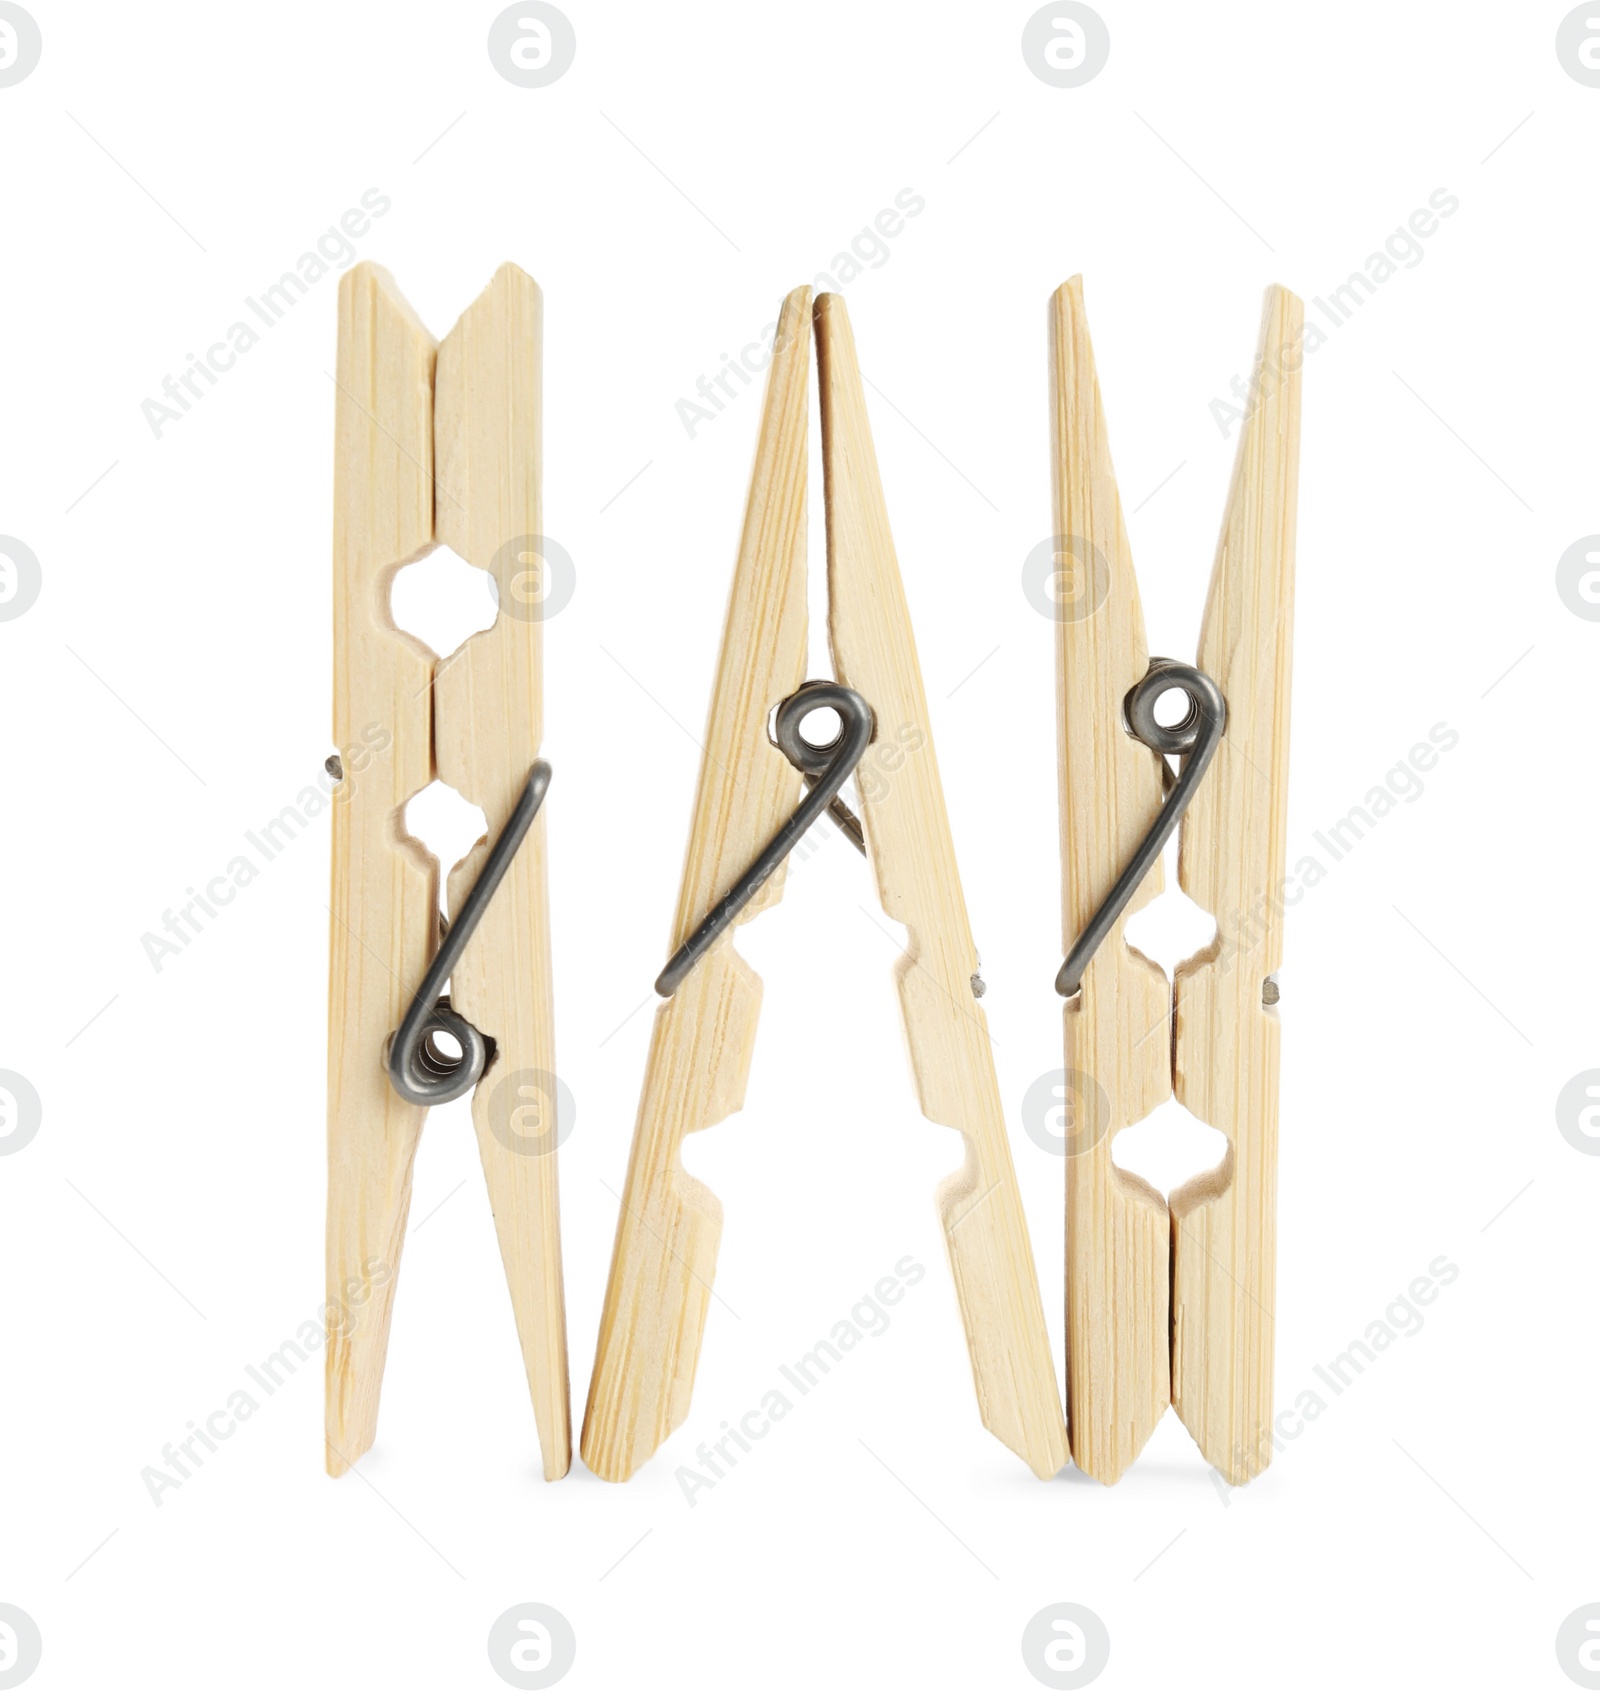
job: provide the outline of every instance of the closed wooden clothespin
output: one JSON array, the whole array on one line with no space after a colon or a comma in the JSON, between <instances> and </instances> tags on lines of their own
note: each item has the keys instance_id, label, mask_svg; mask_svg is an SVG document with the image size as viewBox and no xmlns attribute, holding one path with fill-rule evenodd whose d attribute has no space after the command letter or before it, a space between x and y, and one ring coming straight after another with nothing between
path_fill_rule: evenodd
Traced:
<instances>
[{"instance_id":1,"label":"closed wooden clothespin","mask_svg":"<svg viewBox=\"0 0 1600 1693\"><path fill-rule=\"evenodd\" d=\"M538 810L550 769L536 759L542 735L540 626L527 580L540 544L540 291L530 277L507 264L437 346L383 270L362 262L341 279L337 367L334 576L334 735L339 752L333 834L328 1133L326 1463L339 1476L372 1446L417 1146L427 1109L474 1087L473 1118L549 1480L570 1466L569 1406L557 1203L555 1093L544 825ZM496 622L444 660L394 624L388 598L395 573L439 544L495 577L500 609ZM485 812L488 833L449 875L451 921L441 943L437 861L405 831L404 806L437 776Z\"/></svg>"},{"instance_id":2,"label":"closed wooden clothespin","mask_svg":"<svg viewBox=\"0 0 1600 1693\"><path fill-rule=\"evenodd\" d=\"M883 908L910 936L896 976L922 1112L965 1136L965 1164L942 1184L938 1197L983 1423L1043 1477L1066 1462L1065 1433L1034 1266L1006 1133L985 1018L976 1001L977 958L959 882L904 593L893 548L850 327L841 298L824 294L815 303L827 517L833 682L803 682L807 645L805 521L811 295L804 287L788 295L781 313L716 680L669 962L656 987L666 997L656 1019L619 1221L581 1445L586 1464L604 1479L625 1480L687 1416L722 1228L720 1203L679 1161L683 1138L741 1109L759 1012L760 981L732 947L733 928L780 898L785 854L826 808L871 858ZM876 734L906 754L885 780L859 783L860 823L837 795ZM843 724L835 741L817 746L800 731L806 715L828 707Z\"/></svg>"},{"instance_id":3,"label":"closed wooden clothespin","mask_svg":"<svg viewBox=\"0 0 1600 1693\"><path fill-rule=\"evenodd\" d=\"M1117 1480L1171 1402L1210 1462L1233 1484L1257 1475L1271 1455L1279 1029L1275 975L1281 956L1303 307L1285 288L1268 290L1248 417L1242 431L1194 668L1149 657L1078 277L1058 290L1050 306L1055 540L1076 588L1057 616L1063 897L1066 1072L1074 1125L1066 1171L1068 1424L1075 1463L1105 1483ZM1228 1139L1224 1162L1175 1191L1169 1200L1112 1162L1112 1138L1172 1096ZM1179 883L1218 923L1214 942L1168 977L1123 940L1125 920L1162 890L1161 848L1182 814ZM1156 719L1155 700L1175 688L1189 696L1188 718L1165 728ZM1183 760L1175 780L1162 754Z\"/></svg>"}]
</instances>

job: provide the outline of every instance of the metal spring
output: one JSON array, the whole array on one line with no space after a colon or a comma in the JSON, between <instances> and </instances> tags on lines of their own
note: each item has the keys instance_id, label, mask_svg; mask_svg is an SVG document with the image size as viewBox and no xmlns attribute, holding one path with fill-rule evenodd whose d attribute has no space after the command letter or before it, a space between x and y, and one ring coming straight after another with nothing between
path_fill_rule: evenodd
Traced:
<instances>
[{"instance_id":1,"label":"metal spring","mask_svg":"<svg viewBox=\"0 0 1600 1693\"><path fill-rule=\"evenodd\" d=\"M1124 698L1126 730L1162 758L1163 780L1170 785L1160 813L1111 890L1066 957L1056 979L1056 992L1069 998L1078 992L1088 963L1108 935L1159 856L1194 795L1220 743L1226 727L1227 705L1223 695L1211 678L1196 667L1163 658L1152 658L1146 675ZM1189 710L1179 723L1164 726L1155 719L1155 701L1174 688L1186 694ZM1167 754L1182 755L1182 763L1175 781L1164 761Z\"/></svg>"},{"instance_id":2,"label":"metal spring","mask_svg":"<svg viewBox=\"0 0 1600 1693\"><path fill-rule=\"evenodd\" d=\"M781 703L774 718L772 740L806 778L809 792L755 860L671 957L655 981L655 992L665 998L672 994L819 817L829 809L858 850L866 852L861 824L837 796L873 739L874 719L870 705L859 693L834 681L809 680ZM800 734L800 723L815 710L832 708L840 718L840 731L833 740L819 747Z\"/></svg>"},{"instance_id":3,"label":"metal spring","mask_svg":"<svg viewBox=\"0 0 1600 1693\"><path fill-rule=\"evenodd\" d=\"M441 918L442 942L400 1025L387 1042L385 1064L392 1087L409 1102L430 1107L458 1098L476 1085L493 1056L493 1043L451 1007L450 997L440 992L473 934L543 802L552 773L547 761L533 763L522 793L452 924ZM448 1054L436 1044L440 1035L451 1037L460 1049L459 1057Z\"/></svg>"}]
</instances>

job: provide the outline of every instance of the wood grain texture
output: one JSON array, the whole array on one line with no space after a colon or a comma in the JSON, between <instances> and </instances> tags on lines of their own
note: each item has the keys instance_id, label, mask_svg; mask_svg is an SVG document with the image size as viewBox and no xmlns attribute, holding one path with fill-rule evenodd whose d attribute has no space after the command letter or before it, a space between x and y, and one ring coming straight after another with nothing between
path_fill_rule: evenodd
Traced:
<instances>
[{"instance_id":1,"label":"wood grain texture","mask_svg":"<svg viewBox=\"0 0 1600 1693\"><path fill-rule=\"evenodd\" d=\"M364 262L344 275L339 287L334 512L334 736L345 770L333 804L328 1135L326 1461L329 1474L340 1475L372 1445L410 1194L413 1161L424 1112L395 1095L383 1068L384 1049L431 957L437 933L437 865L403 830L404 803L433 779L430 682L435 655L392 623L388 593L396 569L432 548L432 384L435 344L385 272Z\"/></svg>"},{"instance_id":2,"label":"wood grain texture","mask_svg":"<svg viewBox=\"0 0 1600 1693\"><path fill-rule=\"evenodd\" d=\"M760 1006L761 981L733 949L730 929L657 1012L623 1196L581 1443L585 1465L605 1480L625 1480L687 1416L722 1230L716 1196L682 1169L680 1151L684 1135L714 1125L742 1106ZM782 307L719 661L671 945L678 946L763 848L798 801L800 776L767 739L768 715L804 678L806 655L806 489L810 290L791 292ZM782 896L781 868L740 916L745 922Z\"/></svg>"},{"instance_id":3,"label":"wood grain texture","mask_svg":"<svg viewBox=\"0 0 1600 1693\"><path fill-rule=\"evenodd\" d=\"M437 665L434 684L436 758L439 777L485 811L487 834L451 872L448 885L451 915L459 909L522 792L542 739L541 600L535 580L541 568L541 294L531 277L507 263L439 345L435 378L436 540L496 578L500 609L496 622ZM496 1053L473 1094L473 1119L537 1423L546 1479L557 1479L570 1468L571 1442L557 1183L556 1083L546 863L546 810L541 809L451 976L452 1006L495 1043Z\"/></svg>"},{"instance_id":4,"label":"wood grain texture","mask_svg":"<svg viewBox=\"0 0 1600 1693\"><path fill-rule=\"evenodd\" d=\"M1244 1482L1264 1468L1271 1454L1279 1037L1278 1013L1262 1004L1263 980L1281 964L1282 886L1285 844L1303 308L1297 297L1277 286L1267 294L1250 414L1241 437L1199 644L1198 665L1216 680L1228 702L1227 733L1182 825L1179 880L1187 893L1216 917L1219 932L1210 948L1178 969L1175 1004L1176 1094L1188 1110L1229 1137L1224 1163L1173 1193L1173 1399L1180 1415L1210 1462L1232 1483Z\"/></svg>"},{"instance_id":5,"label":"wood grain texture","mask_svg":"<svg viewBox=\"0 0 1600 1693\"><path fill-rule=\"evenodd\" d=\"M931 726L867 417L852 334L842 298L827 293L817 299L816 318L828 537L831 642L836 676L873 704L878 743L907 750L896 768L877 762L872 779L858 779L864 827L885 913L908 929L907 947L895 970L920 1107L929 1119L962 1132L966 1148L964 1165L941 1184L937 1198L965 1329L982 1421L1041 1477L1053 1476L1066 1461L1065 1430L1031 1248L1009 1148L987 1026L970 984L979 964L965 908L931 734Z\"/></svg>"},{"instance_id":6,"label":"wood grain texture","mask_svg":"<svg viewBox=\"0 0 1600 1693\"><path fill-rule=\"evenodd\" d=\"M1124 941L1126 920L1163 890L1159 859L1085 971L1080 991L1064 1009L1068 1152L1066 1163L1066 1314L1068 1425L1074 1462L1089 1475L1111 1484L1138 1453L1169 1404L1169 1218L1165 1199L1141 1179L1116 1167L1112 1139L1170 1097L1170 983L1165 972ZM1051 407L1055 541L1060 570L1056 609L1063 949L1071 950L1160 811L1163 798L1159 760L1124 728L1123 701L1149 668L1144 628L1079 278L1074 276L1053 295L1050 311Z\"/></svg>"}]
</instances>

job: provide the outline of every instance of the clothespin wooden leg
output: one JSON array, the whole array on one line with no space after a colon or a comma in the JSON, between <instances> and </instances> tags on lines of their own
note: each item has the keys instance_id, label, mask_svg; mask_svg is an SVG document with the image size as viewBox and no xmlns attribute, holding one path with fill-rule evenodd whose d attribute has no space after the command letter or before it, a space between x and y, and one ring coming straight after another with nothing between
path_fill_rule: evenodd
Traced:
<instances>
[{"instance_id":1,"label":"clothespin wooden leg","mask_svg":"<svg viewBox=\"0 0 1600 1693\"><path fill-rule=\"evenodd\" d=\"M734 950L730 931L658 1009L618 1224L581 1445L585 1465L605 1480L625 1480L687 1416L720 1241L721 1205L714 1194L682 1169L679 1150L686 1134L712 1125L741 1108L760 1008L761 981ZM803 680L806 652L806 456L810 290L788 295L780 315L743 530L719 660L673 938L677 947L739 878L795 806L800 776L767 739L768 713ZM781 866L742 914L744 921L778 901L784 880Z\"/></svg>"},{"instance_id":2,"label":"clothespin wooden leg","mask_svg":"<svg viewBox=\"0 0 1600 1693\"><path fill-rule=\"evenodd\" d=\"M963 1167L942 1183L937 1200L963 1320L982 1421L1041 1477L1053 1476L1066 1461L1065 1430L1032 1252L1007 1138L988 1030L972 984L978 968L933 746L930 720L870 432L853 338L842 297L824 293L815 305L828 533L831 638L836 676L873 705L879 743L906 755L874 781L858 781L866 833L884 912L909 930L896 975L921 1110L931 1121L960 1130L967 1144Z\"/></svg>"},{"instance_id":3,"label":"clothespin wooden leg","mask_svg":"<svg viewBox=\"0 0 1600 1693\"><path fill-rule=\"evenodd\" d=\"M1217 918L1218 934L1208 951L1181 967L1176 979L1175 1090L1181 1103L1229 1138L1224 1164L1173 1193L1173 1401L1209 1461L1234 1484L1264 1469L1271 1455L1279 1030L1277 1012L1263 1003L1264 981L1280 965L1285 838L1303 307L1297 297L1277 286L1268 291L1250 416L1243 430L1207 604L1197 662L1219 685L1228 703L1226 735L1181 827L1180 881L1187 894Z\"/></svg>"},{"instance_id":4,"label":"clothespin wooden leg","mask_svg":"<svg viewBox=\"0 0 1600 1693\"><path fill-rule=\"evenodd\" d=\"M341 281L335 504L335 731L343 765L334 818L330 1023L327 1465L340 1475L372 1445L418 1136L426 1113L391 1087L383 1056L437 950L438 864L402 827L406 801L440 775L485 810L490 833L451 875L452 910L458 910L523 790L542 735L538 600L526 593L539 540L539 292L529 277L506 265L437 351L434 343L383 271L362 263ZM565 1474L571 1458L555 1167L556 1117L543 816L537 817L452 973L452 1004L495 1048L474 1096L474 1117L549 1479ZM439 542L497 576L501 611L496 623L445 662L394 625L388 603L394 573Z\"/></svg>"},{"instance_id":5,"label":"clothespin wooden leg","mask_svg":"<svg viewBox=\"0 0 1600 1693\"><path fill-rule=\"evenodd\" d=\"M1125 920L1163 890L1159 859L1085 971L1081 989L1065 1006L1066 1097L1070 1121L1066 1162L1066 1301L1068 1426L1075 1463L1098 1481L1113 1483L1140 1450L1169 1403L1168 1318L1169 1218L1162 1195L1112 1162L1112 1140L1120 1130L1142 1120L1170 1096L1170 985L1164 971L1125 944ZM1071 950L1161 810L1163 796L1158 758L1124 731L1123 700L1146 673L1149 656L1083 302L1081 276L1060 287L1051 301L1052 453L1059 594L1056 613L1064 945Z\"/></svg>"},{"instance_id":6,"label":"clothespin wooden leg","mask_svg":"<svg viewBox=\"0 0 1600 1693\"><path fill-rule=\"evenodd\" d=\"M500 608L496 622L438 665L434 685L438 776L485 812L488 835L454 868L447 884L454 916L521 794L542 739L541 601L533 591L541 561L541 293L531 277L507 263L439 345L435 387L436 537L467 562L495 574ZM473 1117L536 1417L546 1479L557 1479L570 1468L571 1443L557 1188L557 1103L546 872L546 820L541 810L451 977L452 1007L495 1043L496 1055L474 1091Z\"/></svg>"},{"instance_id":7,"label":"clothespin wooden leg","mask_svg":"<svg viewBox=\"0 0 1600 1693\"><path fill-rule=\"evenodd\" d=\"M372 1444L423 1109L398 1097L388 1082L381 1055L433 953L438 919L436 863L402 831L402 806L433 779L430 683L434 655L394 626L388 606L394 572L433 546L433 341L383 270L363 262L340 283L336 415L334 587L334 731L344 771L333 806L327 1265L326 1460L330 1475L343 1474Z\"/></svg>"}]
</instances>

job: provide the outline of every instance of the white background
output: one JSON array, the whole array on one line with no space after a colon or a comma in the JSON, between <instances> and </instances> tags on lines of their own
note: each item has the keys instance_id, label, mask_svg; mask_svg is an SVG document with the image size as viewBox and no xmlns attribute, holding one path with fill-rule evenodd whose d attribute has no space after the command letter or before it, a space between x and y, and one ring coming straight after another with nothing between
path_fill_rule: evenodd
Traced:
<instances>
[{"instance_id":1,"label":"white background","mask_svg":"<svg viewBox=\"0 0 1600 1693\"><path fill-rule=\"evenodd\" d=\"M1595 529L1594 156L1600 94L1564 73L1553 47L1563 7L1103 3L1111 60L1086 87L1047 87L1019 51L1029 7L570 5L577 61L547 89L512 86L485 51L495 6L66 7L39 1L40 67L0 96L6 231L0 526L41 560L39 601L0 631L7 807L0 1062L39 1090L43 1128L0 1168L4 1357L0 1595L40 1626L43 1688L502 1687L485 1653L493 1619L530 1599L559 1608L577 1633L570 1687L1036 1687L1019 1651L1027 1619L1059 1600L1088 1605L1110 1630L1105 1687L1571 1687L1553 1651L1561 1619L1600 1596L1594 1553L1594 1162L1558 1133L1556 1094L1600 1058L1594 979L1592 683L1600 631L1557 597L1556 559ZM1209 408L1248 367L1266 283L1325 298L1440 188L1460 207L1306 364L1290 808L1291 864L1442 722L1460 745L1288 914L1284 994L1276 1399L1284 1409L1441 1254L1460 1276L1249 1488L1227 1492L1171 1415L1118 1486L1038 1480L980 1428L932 1195L960 1143L916 1113L869 874L835 835L791 874L783 904L741 934L767 989L746 1110L688 1149L726 1211L716 1290L689 1422L629 1484L545 1482L464 1101L426 1127L375 1450L339 1484L322 1475L321 1362L315 1358L158 1508L140 1476L318 1310L322 1296L327 815L157 974L140 940L315 778L329 749L331 450L336 279L330 274L159 439L140 406L373 187L393 204L361 240L440 336L507 258L545 290L546 527L577 561L577 595L545 631L558 1061L578 1114L560 1154L573 1406L582 1408L757 420L759 388L689 437L674 408L907 187L927 205L846 290L925 678L1059 1370L1063 1167L1022 1133L1025 1090L1061 1062L1053 631L1021 593L1021 560L1050 531L1044 304L1081 270L1153 651L1191 656L1233 451ZM674 1476L908 1253L929 1272L872 1338L692 1508ZM1165 1187L1211 1162L1215 1139L1172 1105L1118 1152ZM464 634L485 611L482 580L443 569L411 600ZM1168 964L1206 930L1177 900L1148 939ZM826 673L820 509L813 509L813 673ZM439 805L413 821L450 858L472 837Z\"/></svg>"}]
</instances>

